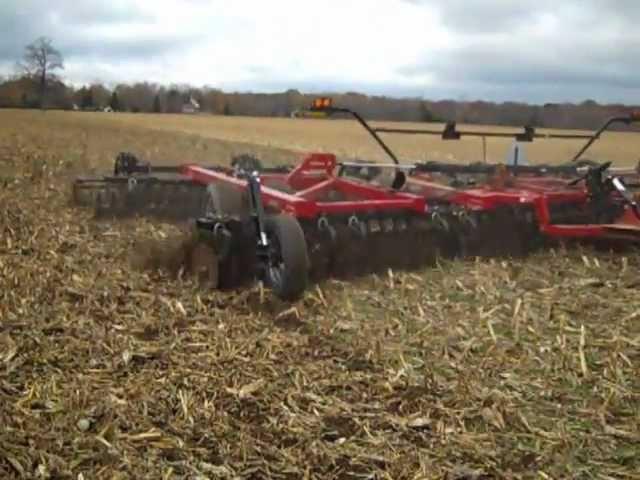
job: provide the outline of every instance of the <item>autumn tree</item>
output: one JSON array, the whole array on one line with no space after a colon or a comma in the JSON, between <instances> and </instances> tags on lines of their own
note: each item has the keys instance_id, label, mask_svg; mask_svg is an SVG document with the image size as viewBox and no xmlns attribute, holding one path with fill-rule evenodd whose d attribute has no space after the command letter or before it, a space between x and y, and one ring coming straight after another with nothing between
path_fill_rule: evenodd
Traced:
<instances>
[{"instance_id":1,"label":"autumn tree","mask_svg":"<svg viewBox=\"0 0 640 480\"><path fill-rule=\"evenodd\" d=\"M154 99L153 110L154 113L162 113L162 108L160 98L158 94L157 93Z\"/></svg>"},{"instance_id":2,"label":"autumn tree","mask_svg":"<svg viewBox=\"0 0 640 480\"><path fill-rule=\"evenodd\" d=\"M182 96L176 88L173 88L167 93L166 108L167 113L179 113L182 108Z\"/></svg>"},{"instance_id":3,"label":"autumn tree","mask_svg":"<svg viewBox=\"0 0 640 480\"><path fill-rule=\"evenodd\" d=\"M110 108L115 112L120 111L120 104L118 95L116 91L113 91L109 104Z\"/></svg>"},{"instance_id":4,"label":"autumn tree","mask_svg":"<svg viewBox=\"0 0 640 480\"><path fill-rule=\"evenodd\" d=\"M97 108L103 109L109 104L111 93L105 86L100 83L95 83L90 86L90 88L92 95L93 105Z\"/></svg>"},{"instance_id":5,"label":"autumn tree","mask_svg":"<svg viewBox=\"0 0 640 480\"><path fill-rule=\"evenodd\" d=\"M436 119L434 115L429 108L426 102L425 101L421 101L419 107L419 113L420 121L425 122L432 122L436 121Z\"/></svg>"},{"instance_id":6,"label":"autumn tree","mask_svg":"<svg viewBox=\"0 0 640 480\"><path fill-rule=\"evenodd\" d=\"M120 104L122 110L128 110L135 113L140 112L152 112L153 108L154 98L157 92L157 89L155 85L145 82L139 82L134 84L121 84L116 87L115 90L117 92Z\"/></svg>"},{"instance_id":7,"label":"autumn tree","mask_svg":"<svg viewBox=\"0 0 640 480\"><path fill-rule=\"evenodd\" d=\"M31 94L34 90L34 83L29 77L21 77L6 81L0 85L0 107L8 107L12 108L21 107L32 108L37 106L37 99L34 99Z\"/></svg>"},{"instance_id":8,"label":"autumn tree","mask_svg":"<svg viewBox=\"0 0 640 480\"><path fill-rule=\"evenodd\" d=\"M94 108L94 102L93 93L91 88L84 88L80 90L81 102L81 108L87 110Z\"/></svg>"},{"instance_id":9,"label":"autumn tree","mask_svg":"<svg viewBox=\"0 0 640 480\"><path fill-rule=\"evenodd\" d=\"M215 89L211 89L204 93L203 101L202 105L204 110L214 114L222 114L224 110L225 104L225 94L220 90Z\"/></svg>"},{"instance_id":10,"label":"autumn tree","mask_svg":"<svg viewBox=\"0 0 640 480\"><path fill-rule=\"evenodd\" d=\"M47 88L51 81L56 78L55 71L60 69L64 69L62 54L52 45L52 40L46 37L40 37L32 43L26 46L24 55L23 62L18 64L19 69L25 74L37 81L39 93L39 103L41 108L46 108L46 98Z\"/></svg>"}]
</instances>

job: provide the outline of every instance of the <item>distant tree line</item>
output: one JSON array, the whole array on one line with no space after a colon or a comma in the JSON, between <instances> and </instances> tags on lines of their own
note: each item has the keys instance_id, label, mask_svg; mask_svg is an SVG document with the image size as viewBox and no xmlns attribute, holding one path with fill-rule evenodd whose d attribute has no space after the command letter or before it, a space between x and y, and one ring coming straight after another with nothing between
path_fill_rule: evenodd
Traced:
<instances>
[{"instance_id":1,"label":"distant tree line","mask_svg":"<svg viewBox=\"0 0 640 480\"><path fill-rule=\"evenodd\" d=\"M42 108L74 110L156 113L206 113L211 114L274 117L287 117L310 105L315 95L305 94L293 89L274 94L226 92L213 88L196 88L189 85L160 85L146 82L117 85L113 88L97 83L76 88L65 83L55 74L55 70L64 68L62 56L47 38L41 38L26 47L24 57L15 75L0 80L0 108ZM607 117L626 113L637 108L618 104L601 105L591 99L575 105L570 103L537 105L513 102L497 103L480 101L464 102L451 100L431 101L418 98L399 99L382 96L370 96L355 92L333 94L329 93L322 94L334 97L334 104L351 108L370 120L426 122L455 121L461 123L562 128L596 129Z\"/></svg>"}]
</instances>

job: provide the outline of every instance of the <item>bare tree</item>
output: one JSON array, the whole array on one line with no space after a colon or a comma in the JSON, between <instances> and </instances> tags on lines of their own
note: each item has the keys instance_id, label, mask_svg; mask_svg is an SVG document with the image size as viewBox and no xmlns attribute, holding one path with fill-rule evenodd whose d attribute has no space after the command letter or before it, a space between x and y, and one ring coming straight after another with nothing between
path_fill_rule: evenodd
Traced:
<instances>
[{"instance_id":1,"label":"bare tree","mask_svg":"<svg viewBox=\"0 0 640 480\"><path fill-rule=\"evenodd\" d=\"M60 52L52 46L52 40L46 37L40 37L32 43L26 46L23 61L19 66L22 72L37 82L40 98L40 104L41 108L45 108L45 99L47 87L51 81L57 78L54 73L55 70L64 69L63 58Z\"/></svg>"}]
</instances>

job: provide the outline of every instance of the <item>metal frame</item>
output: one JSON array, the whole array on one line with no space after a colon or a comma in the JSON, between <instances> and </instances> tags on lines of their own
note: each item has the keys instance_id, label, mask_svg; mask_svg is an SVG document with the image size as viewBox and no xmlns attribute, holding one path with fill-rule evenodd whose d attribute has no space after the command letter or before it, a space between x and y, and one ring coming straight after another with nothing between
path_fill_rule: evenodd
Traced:
<instances>
[{"instance_id":1,"label":"metal frame","mask_svg":"<svg viewBox=\"0 0 640 480\"><path fill-rule=\"evenodd\" d=\"M180 178L166 181L199 185L222 182L244 191L258 192L264 208L288 213L302 220L316 220L327 216L350 217L382 214L389 215L405 214L427 216L443 204L473 212L490 211L503 206L528 206L534 210L539 231L550 237L602 237L614 228L623 227L633 238L640 238L640 222L637 215L637 207L631 196L612 191L608 197L613 206L625 201L627 206L615 225L572 225L554 224L550 211L552 206L566 204L581 205L588 209L593 195L586 186L570 185L566 177L573 177L585 171L573 162L563 165L497 165L479 163L468 165L433 162L401 164L395 154L378 134L385 132L434 135L435 131L425 130L372 128L358 113L345 108L334 108L329 104L315 110L326 114L345 113L352 115L369 133L392 161L386 164L374 163L366 164L345 162L339 163L334 154L314 153L306 155L296 168L282 167L264 168L254 177L251 172L240 172L230 167L189 165L151 168L147 165L130 165L132 170L123 172L126 176L104 177L101 182L149 182L160 181L151 174L158 173L178 174ZM613 117L592 135L536 134L534 129L525 129L524 133L513 134L494 132L493 136L515 136L519 138L589 138L588 142L573 159L579 158L611 124L622 122L628 124L640 120L640 114L633 114L627 117ZM394 169L397 176L389 189L368 182L346 178L347 167L369 167ZM485 175L477 185L448 186L433 177L438 174L453 177L460 175ZM444 137L459 138L465 135L482 135L486 132L460 132L455 129L455 124L448 124L444 132L437 132ZM95 184L95 179L79 179L74 185L74 189ZM626 172L627 177L637 180L640 176L636 172ZM340 200L332 200L328 198L331 192L339 194Z\"/></svg>"},{"instance_id":2,"label":"metal frame","mask_svg":"<svg viewBox=\"0 0 640 480\"><path fill-rule=\"evenodd\" d=\"M488 211L507 205L516 207L526 205L532 206L536 216L539 231L548 237L561 238L593 238L610 236L612 232L629 240L640 241L640 215L635 201L630 201L630 194L623 195L627 202L622 215L612 224L593 224L573 225L553 224L549 206L556 204L578 204L588 207L591 200L591 194L586 186L570 185L562 176L576 175L586 169L579 169L574 163L614 123L629 124L640 121L640 111L629 115L609 118L594 134L538 134L533 127L525 127L523 133L457 131L455 122L448 122L443 131L393 128L372 128L358 113L346 108L336 108L326 101L312 105L312 110L322 111L329 115L342 112L353 116L371 135L392 160L393 164L375 164L341 163L341 172L346 166L357 167L369 166L383 168L395 168L397 172L409 171L407 183L420 189L420 194L428 201L438 199L475 211ZM589 139L568 165L501 165L480 163L465 165L432 162L401 165L391 149L377 133L425 134L439 135L445 140L456 140L464 136L512 137L519 141L531 141L535 138ZM435 181L430 174L461 175L486 175L490 177L481 187L461 188L444 185ZM621 196L615 192L610 195L613 204L622 200ZM627 175L638 179L638 173L626 171Z\"/></svg>"},{"instance_id":3,"label":"metal frame","mask_svg":"<svg viewBox=\"0 0 640 480\"><path fill-rule=\"evenodd\" d=\"M358 182L335 176L336 157L331 154L311 154L304 159L301 165L286 175L277 175L261 176L260 191L264 205L293 215L302 219L313 219L328 215L345 215L375 211L379 213L400 211L424 214L428 211L427 201L423 196L395 191L385 191L379 187ZM223 182L243 190L247 188L248 184L246 179L194 165L184 165L179 173L197 183L203 184ZM293 188L300 187L295 193L289 193L268 186L270 180L282 180ZM349 199L330 202L317 199L330 192L339 192ZM319 172L318 166L325 166L328 168Z\"/></svg>"}]
</instances>

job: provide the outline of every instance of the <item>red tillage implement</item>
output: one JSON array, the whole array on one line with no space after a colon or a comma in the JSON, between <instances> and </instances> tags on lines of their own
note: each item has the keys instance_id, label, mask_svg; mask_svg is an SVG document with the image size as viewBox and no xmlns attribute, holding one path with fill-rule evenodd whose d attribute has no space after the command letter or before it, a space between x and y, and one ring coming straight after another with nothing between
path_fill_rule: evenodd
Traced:
<instances>
[{"instance_id":1,"label":"red tillage implement","mask_svg":"<svg viewBox=\"0 0 640 480\"><path fill-rule=\"evenodd\" d=\"M464 216L471 226L461 245L475 245L474 254L483 252L499 256L511 247L511 253L525 252L533 246L548 240L590 240L601 243L640 241L640 216L635 191L640 185L639 169L623 169L608 175L612 162L599 163L579 160L581 156L613 123L629 124L640 121L640 113L611 118L595 134L536 134L532 127L526 127L524 131L512 134L497 132L458 132L454 123L448 123L443 131L406 129L372 128L356 113L346 109L335 109L329 106L323 109L329 113L346 113L355 117L382 145L394 162L390 167L403 168L407 173L406 180L398 190L418 194L426 198L429 205L441 204L462 207ZM378 133L419 134L440 135L443 140L457 140L464 136L512 137L521 142L532 142L534 138L589 139L569 163L559 165L518 165L517 160L512 165L479 163L468 165L451 163L427 162L399 166L395 156L379 137ZM380 164L356 164L349 164L352 169L375 168Z\"/></svg>"},{"instance_id":2,"label":"red tillage implement","mask_svg":"<svg viewBox=\"0 0 640 480\"><path fill-rule=\"evenodd\" d=\"M333 154L307 154L298 166L263 167L257 159L247 156L236 157L229 167L184 164L176 167L150 167L129 154L119 154L112 176L76 179L73 193L78 203L94 205L99 216L151 215L194 223L199 246L209 250L210 277L219 288L233 287L255 279L261 280L283 299L292 301L303 293L311 279L373 272L391 268L412 269L432 263L438 256L497 255L522 254L550 240L564 239L640 241L640 218L634 195L628 190L637 186L638 175L633 170L617 176L606 176L610 163L581 166L576 160L563 165L500 165L481 163L466 165L432 162L402 164L377 133L436 133L432 131L374 129L352 110L334 108L329 99L319 99L311 110L328 115L346 113L355 117L392 160L392 164L339 162ZM466 134L450 123L441 134L446 139L456 139ZM526 142L537 135L530 127L515 137ZM382 178L385 171L393 171L393 181L386 187ZM628 123L639 119L635 115L612 120ZM604 128L589 137L588 147Z\"/></svg>"},{"instance_id":3,"label":"red tillage implement","mask_svg":"<svg viewBox=\"0 0 640 480\"><path fill-rule=\"evenodd\" d=\"M329 154L309 154L295 169L263 168L249 158L242 158L232 167L205 168L197 165L152 169L129 155L119 155L114 177L76 179L73 192L78 203L94 203L98 216L151 215L186 221L194 220L200 240L211 248L217 257L217 283L220 288L234 287L254 278L262 280L284 299L297 298L305 289L310 278L322 278L328 275L345 276L387 268L406 268L417 267L433 260L439 248L446 248L449 226L430 210L423 196L379 187L369 183L338 175L336 156Z\"/></svg>"}]
</instances>

